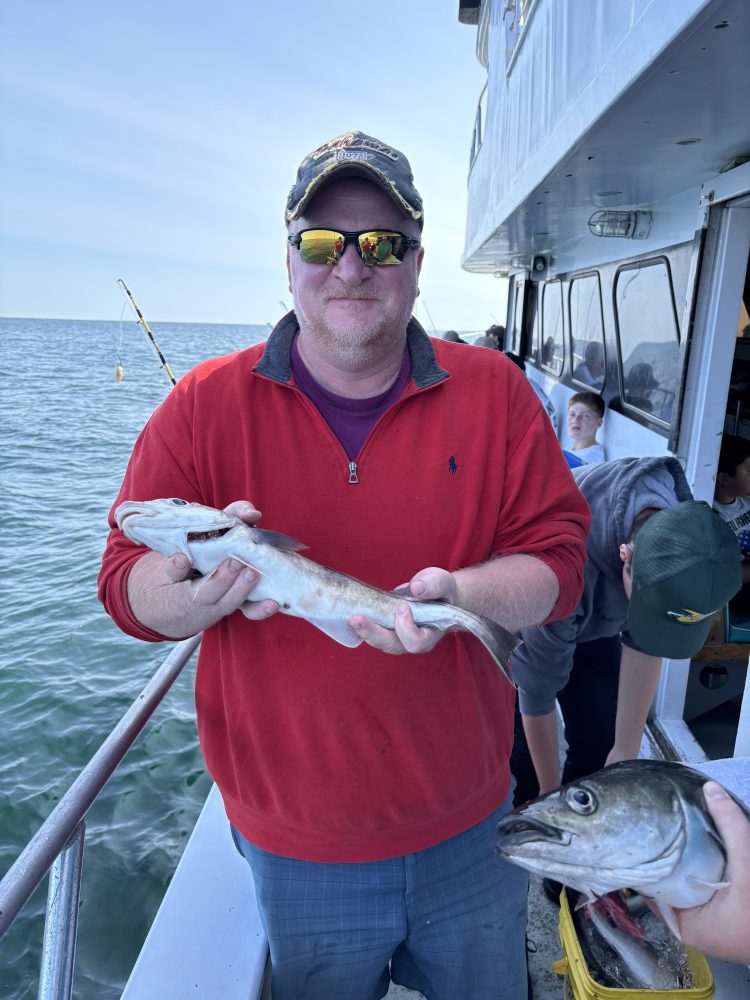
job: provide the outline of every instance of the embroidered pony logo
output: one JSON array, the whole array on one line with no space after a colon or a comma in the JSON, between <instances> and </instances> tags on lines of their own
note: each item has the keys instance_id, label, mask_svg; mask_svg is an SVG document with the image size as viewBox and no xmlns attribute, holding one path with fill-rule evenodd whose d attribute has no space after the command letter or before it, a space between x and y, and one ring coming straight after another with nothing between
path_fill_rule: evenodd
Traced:
<instances>
[{"instance_id":1,"label":"embroidered pony logo","mask_svg":"<svg viewBox=\"0 0 750 1000\"><path fill-rule=\"evenodd\" d=\"M450 455L448 462L448 468L451 475L456 475L458 470L458 466L455 455Z\"/></svg>"}]
</instances>

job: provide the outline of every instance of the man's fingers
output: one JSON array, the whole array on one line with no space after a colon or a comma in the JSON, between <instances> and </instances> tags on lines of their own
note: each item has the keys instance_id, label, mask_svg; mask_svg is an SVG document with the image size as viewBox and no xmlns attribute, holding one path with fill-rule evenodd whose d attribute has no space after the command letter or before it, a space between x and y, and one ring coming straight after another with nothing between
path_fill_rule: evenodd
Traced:
<instances>
[{"instance_id":1,"label":"man's fingers","mask_svg":"<svg viewBox=\"0 0 750 1000\"><path fill-rule=\"evenodd\" d=\"M223 511L250 524L255 524L261 519L261 513L248 501L241 500L230 503Z\"/></svg>"},{"instance_id":2,"label":"man's fingers","mask_svg":"<svg viewBox=\"0 0 750 1000\"><path fill-rule=\"evenodd\" d=\"M704 787L704 792L707 808L728 848L731 857L733 848L739 850L741 846L746 850L750 849L750 824L738 805L716 781L708 781Z\"/></svg>"},{"instance_id":3,"label":"man's fingers","mask_svg":"<svg viewBox=\"0 0 750 1000\"><path fill-rule=\"evenodd\" d=\"M356 615L349 619L348 623L364 642L382 651L395 654L405 652L394 632L379 625L362 615Z\"/></svg>"},{"instance_id":4,"label":"man's fingers","mask_svg":"<svg viewBox=\"0 0 750 1000\"><path fill-rule=\"evenodd\" d=\"M456 602L457 591L455 579L452 573L439 567L427 567L415 575L410 582L409 591L412 596L424 600L444 599L452 603Z\"/></svg>"},{"instance_id":5,"label":"man's fingers","mask_svg":"<svg viewBox=\"0 0 750 1000\"><path fill-rule=\"evenodd\" d=\"M280 606L275 601L268 599L256 602L250 601L246 601L240 606L240 610L244 616L250 620L259 621L267 619L278 612Z\"/></svg>"},{"instance_id":6,"label":"man's fingers","mask_svg":"<svg viewBox=\"0 0 750 1000\"><path fill-rule=\"evenodd\" d=\"M427 652L434 647L444 634L438 629L418 627L415 623L411 609L407 603L398 605L394 631L378 625L364 616L356 615L349 619L349 624L365 642L382 651L394 654Z\"/></svg>"},{"instance_id":7,"label":"man's fingers","mask_svg":"<svg viewBox=\"0 0 750 1000\"><path fill-rule=\"evenodd\" d=\"M258 579L258 572L231 558L221 563L212 574L204 578L196 585L193 597L193 603L200 606L216 605L227 611L237 608L247 600Z\"/></svg>"},{"instance_id":8,"label":"man's fingers","mask_svg":"<svg viewBox=\"0 0 750 1000\"><path fill-rule=\"evenodd\" d=\"M170 581L175 583L180 582L188 578L192 572L192 568L189 559L182 553L176 553L167 559L164 564L164 570L166 575Z\"/></svg>"},{"instance_id":9,"label":"man's fingers","mask_svg":"<svg viewBox=\"0 0 750 1000\"><path fill-rule=\"evenodd\" d=\"M395 624L395 631L402 646L408 653L423 653L432 649L443 636L442 630L430 627L420 627L415 623L412 611L407 602L397 608Z\"/></svg>"}]
</instances>

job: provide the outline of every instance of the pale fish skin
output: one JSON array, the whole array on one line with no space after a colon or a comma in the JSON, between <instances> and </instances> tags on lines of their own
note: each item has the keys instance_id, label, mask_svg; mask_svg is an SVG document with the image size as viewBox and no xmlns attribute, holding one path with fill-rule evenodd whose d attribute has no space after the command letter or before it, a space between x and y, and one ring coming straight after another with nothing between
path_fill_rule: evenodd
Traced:
<instances>
[{"instance_id":1,"label":"pale fish skin","mask_svg":"<svg viewBox=\"0 0 750 1000\"><path fill-rule=\"evenodd\" d=\"M115 510L115 521L127 538L166 556L181 552L185 554L194 568L204 576L210 575L222 561L232 558L256 570L261 576L252 593L252 600L273 599L283 613L304 619L344 646L355 648L363 641L347 622L352 615L362 614L383 627L394 629L397 606L408 601L417 625L470 632L483 643L506 679L513 684L510 671L511 653L519 643L518 638L493 621L443 601L422 601L405 594L384 591L327 568L298 554L305 545L279 533L255 528L235 517L217 509L179 499L158 499L149 501L124 501Z\"/></svg>"},{"instance_id":2,"label":"pale fish skin","mask_svg":"<svg viewBox=\"0 0 750 1000\"><path fill-rule=\"evenodd\" d=\"M698 906L708 901L717 889L725 887L726 854L722 840L706 808L702 788L708 777L683 765L664 761L636 760L617 763L541 797L508 814L498 825L498 850L502 856L528 870L564 883L591 898L627 887L653 899L671 930L677 935L677 926L671 909Z\"/></svg>"}]
</instances>

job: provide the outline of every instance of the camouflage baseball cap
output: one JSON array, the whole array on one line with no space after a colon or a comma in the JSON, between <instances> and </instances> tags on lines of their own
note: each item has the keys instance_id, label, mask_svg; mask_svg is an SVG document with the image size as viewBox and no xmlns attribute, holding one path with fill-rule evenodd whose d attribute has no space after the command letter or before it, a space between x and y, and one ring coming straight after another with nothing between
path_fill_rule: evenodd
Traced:
<instances>
[{"instance_id":1,"label":"camouflage baseball cap","mask_svg":"<svg viewBox=\"0 0 750 1000\"><path fill-rule=\"evenodd\" d=\"M690 658L700 650L707 638L715 612L723 607L741 588L741 559L738 541L728 524L705 502L687 501L656 513L645 523L636 537L632 562L633 587L627 617L628 630L637 646L647 654L678 659Z\"/></svg>"},{"instance_id":2,"label":"camouflage baseball cap","mask_svg":"<svg viewBox=\"0 0 750 1000\"><path fill-rule=\"evenodd\" d=\"M301 216L314 194L338 172L363 176L377 184L386 192L400 210L422 225L423 218L422 200L414 185L411 167L404 154L382 142L359 131L350 131L324 143L308 155L299 166L295 182L290 192L286 206L285 217L287 223Z\"/></svg>"}]
</instances>

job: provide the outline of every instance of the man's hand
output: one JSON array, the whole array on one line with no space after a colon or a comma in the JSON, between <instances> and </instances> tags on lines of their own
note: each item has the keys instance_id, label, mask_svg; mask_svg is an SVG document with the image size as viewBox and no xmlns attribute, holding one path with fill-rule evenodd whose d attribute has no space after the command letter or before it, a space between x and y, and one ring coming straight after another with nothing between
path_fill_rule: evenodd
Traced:
<instances>
[{"instance_id":1,"label":"man's hand","mask_svg":"<svg viewBox=\"0 0 750 1000\"><path fill-rule=\"evenodd\" d=\"M279 611L276 602L268 600L253 602L248 599L259 577L256 571L232 559L223 561L209 577L194 581L189 560L182 552L167 558L149 551L133 566L128 581L128 597L134 614L144 626L171 638L184 638L201 631L238 609L249 619L264 620ZM225 508L226 512L254 525L262 515L248 501L237 501Z\"/></svg>"},{"instance_id":2,"label":"man's hand","mask_svg":"<svg viewBox=\"0 0 750 1000\"><path fill-rule=\"evenodd\" d=\"M727 864L724 879L729 883L728 887L717 891L709 901L702 906L675 911L681 938L685 944L730 961L750 963L750 932L748 928L748 915L750 911L750 823L738 806L716 782L710 781L703 787L707 807L724 841L727 852Z\"/></svg>"},{"instance_id":3,"label":"man's hand","mask_svg":"<svg viewBox=\"0 0 750 1000\"><path fill-rule=\"evenodd\" d=\"M353 615L348 623L366 643L384 652L395 654L428 652L435 647L444 634L443 630L417 626L408 602L404 602L397 607L394 631L378 625L364 615ZM456 586L454 577L449 571L436 567L428 567L415 575L409 583L398 588L421 600L444 599L451 603L456 602Z\"/></svg>"}]
</instances>

